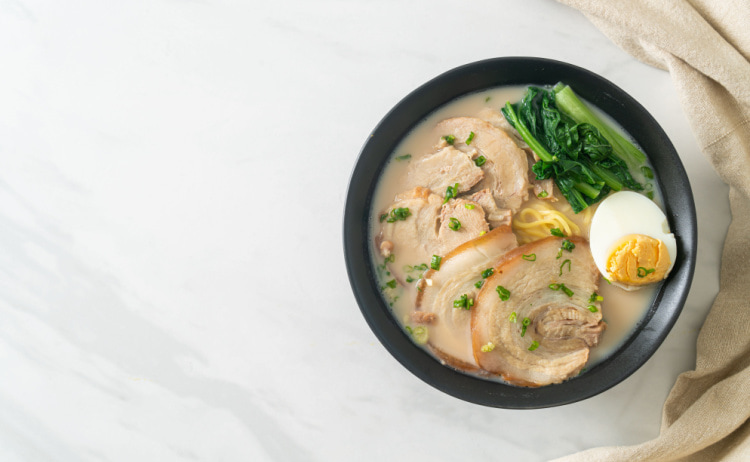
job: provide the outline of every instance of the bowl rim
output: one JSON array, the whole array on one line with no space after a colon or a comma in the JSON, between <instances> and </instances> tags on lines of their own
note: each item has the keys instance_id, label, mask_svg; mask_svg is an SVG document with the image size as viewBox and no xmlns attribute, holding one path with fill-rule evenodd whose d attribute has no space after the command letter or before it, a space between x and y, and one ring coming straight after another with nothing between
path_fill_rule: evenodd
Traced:
<instances>
[{"instance_id":1,"label":"bowl rim","mask_svg":"<svg viewBox=\"0 0 750 462\"><path fill-rule=\"evenodd\" d=\"M688 294L694 272L697 246L697 221L692 191L686 172L674 147L662 128L645 108L627 93L605 78L579 66L547 58L512 56L493 58L469 63L444 72L411 91L386 114L371 132L361 149L351 174L344 207L343 228L344 258L351 287L362 314L370 328L389 353L408 370L429 385L459 399L481 405L512 409L534 409L568 404L592 397L620 383L641 367L655 352L667 336L680 314ZM664 202L664 211L678 243L678 256L668 278L657 291L652 306L627 340L607 358L586 372L563 383L535 388L519 387L470 375L445 365L411 340L395 318L380 293L371 260L370 231L370 212L377 181L395 148L408 132L433 111L462 96L494 87L513 85L553 85L560 81L569 84L583 98L605 112L625 129L647 153L657 175Z\"/></svg>"}]
</instances>

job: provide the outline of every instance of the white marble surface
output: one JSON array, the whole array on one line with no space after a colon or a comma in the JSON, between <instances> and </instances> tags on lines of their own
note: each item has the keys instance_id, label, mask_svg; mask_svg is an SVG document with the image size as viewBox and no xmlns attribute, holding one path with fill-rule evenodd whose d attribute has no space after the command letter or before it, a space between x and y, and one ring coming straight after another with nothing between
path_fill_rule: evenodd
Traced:
<instances>
[{"instance_id":1,"label":"white marble surface","mask_svg":"<svg viewBox=\"0 0 750 462\"><path fill-rule=\"evenodd\" d=\"M718 261L729 218L727 191L700 153L667 73L641 64L616 47L577 12L550 0L504 1L330 1L136 0L127 2L0 0L0 372L0 461L220 461L543 460L599 445L633 444L656 436L660 425L661 406L677 375L693 367L697 332L718 289ZM696 194L700 238L696 276L685 310L664 344L640 371L608 392L574 405L535 411L498 410L466 403L431 389L400 366L375 339L358 310L348 284L342 256L341 221L349 174L367 135L389 108L416 86L450 68L479 59L510 55L540 56L564 60L600 73L633 95L657 118L679 151Z\"/></svg>"}]
</instances>

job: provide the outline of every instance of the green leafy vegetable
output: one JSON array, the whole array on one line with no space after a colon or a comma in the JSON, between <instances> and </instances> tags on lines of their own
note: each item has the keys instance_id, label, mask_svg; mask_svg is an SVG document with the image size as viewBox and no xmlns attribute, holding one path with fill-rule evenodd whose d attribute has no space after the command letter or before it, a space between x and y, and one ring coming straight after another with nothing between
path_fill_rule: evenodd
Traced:
<instances>
[{"instance_id":1,"label":"green leafy vegetable","mask_svg":"<svg viewBox=\"0 0 750 462\"><path fill-rule=\"evenodd\" d=\"M507 103L502 109L505 118L521 135L524 140L541 159L531 169L539 180L552 178L576 214L606 196L612 190L619 190L624 187L634 190L642 190L643 186L634 180L625 161L615 152L607 133L588 120L579 120L577 115L571 114L557 105L557 92L530 86L521 101L516 104ZM564 93L567 97L572 91Z\"/></svg>"},{"instance_id":2,"label":"green leafy vegetable","mask_svg":"<svg viewBox=\"0 0 750 462\"><path fill-rule=\"evenodd\" d=\"M611 143L614 153L618 156L634 164L642 163L646 160L646 156L635 146L597 116L581 101L570 87L559 82L554 89L557 104L559 108L579 123L586 123L595 127Z\"/></svg>"}]
</instances>

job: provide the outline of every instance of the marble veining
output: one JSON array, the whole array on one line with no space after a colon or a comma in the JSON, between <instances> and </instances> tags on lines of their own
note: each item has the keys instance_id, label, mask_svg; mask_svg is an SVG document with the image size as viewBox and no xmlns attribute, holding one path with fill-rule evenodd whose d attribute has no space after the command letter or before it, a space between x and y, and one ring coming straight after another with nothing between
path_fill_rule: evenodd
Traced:
<instances>
[{"instance_id":1,"label":"marble veining","mask_svg":"<svg viewBox=\"0 0 750 462\"><path fill-rule=\"evenodd\" d=\"M4 0L0 6L0 274L0 461L278 461L506 459L540 461L595 446L638 443L658 434L661 405L678 374L693 367L696 334L718 289L720 251L729 218L727 190L701 156L667 74L637 62L608 41L579 13L550 0L519 2L413 2L323 1L242 2L238 0L99 2L85 0L72 4L38 0ZM344 268L340 226L347 183L359 149L379 119L414 87L453 67L479 59L516 55L540 56L567 61L598 72L632 94L654 115L677 147L696 193L700 235L696 278L683 314L658 352L628 380L599 396L565 407L532 411L492 409L462 402L427 386L399 365L374 338L355 304Z\"/></svg>"}]
</instances>

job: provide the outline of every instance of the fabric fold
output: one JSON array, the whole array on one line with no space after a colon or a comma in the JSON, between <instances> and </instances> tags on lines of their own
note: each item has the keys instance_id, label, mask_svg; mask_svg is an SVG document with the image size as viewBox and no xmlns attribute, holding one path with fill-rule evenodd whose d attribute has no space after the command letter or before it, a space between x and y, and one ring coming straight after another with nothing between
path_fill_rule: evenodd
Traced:
<instances>
[{"instance_id":1,"label":"fabric fold","mask_svg":"<svg viewBox=\"0 0 750 462\"><path fill-rule=\"evenodd\" d=\"M696 368L679 376L664 405L661 432L656 439L633 446L597 448L562 458L557 461L661 461L750 460L750 286L746 268L750 255L750 113L750 6L747 0L710 1L706 0L675 1L663 0L606 1L602 0L557 0L583 12L592 23L621 48L645 63L669 71L692 129L702 150L722 180L728 184L732 219L723 249L720 276L720 290L698 335Z\"/></svg>"}]
</instances>

